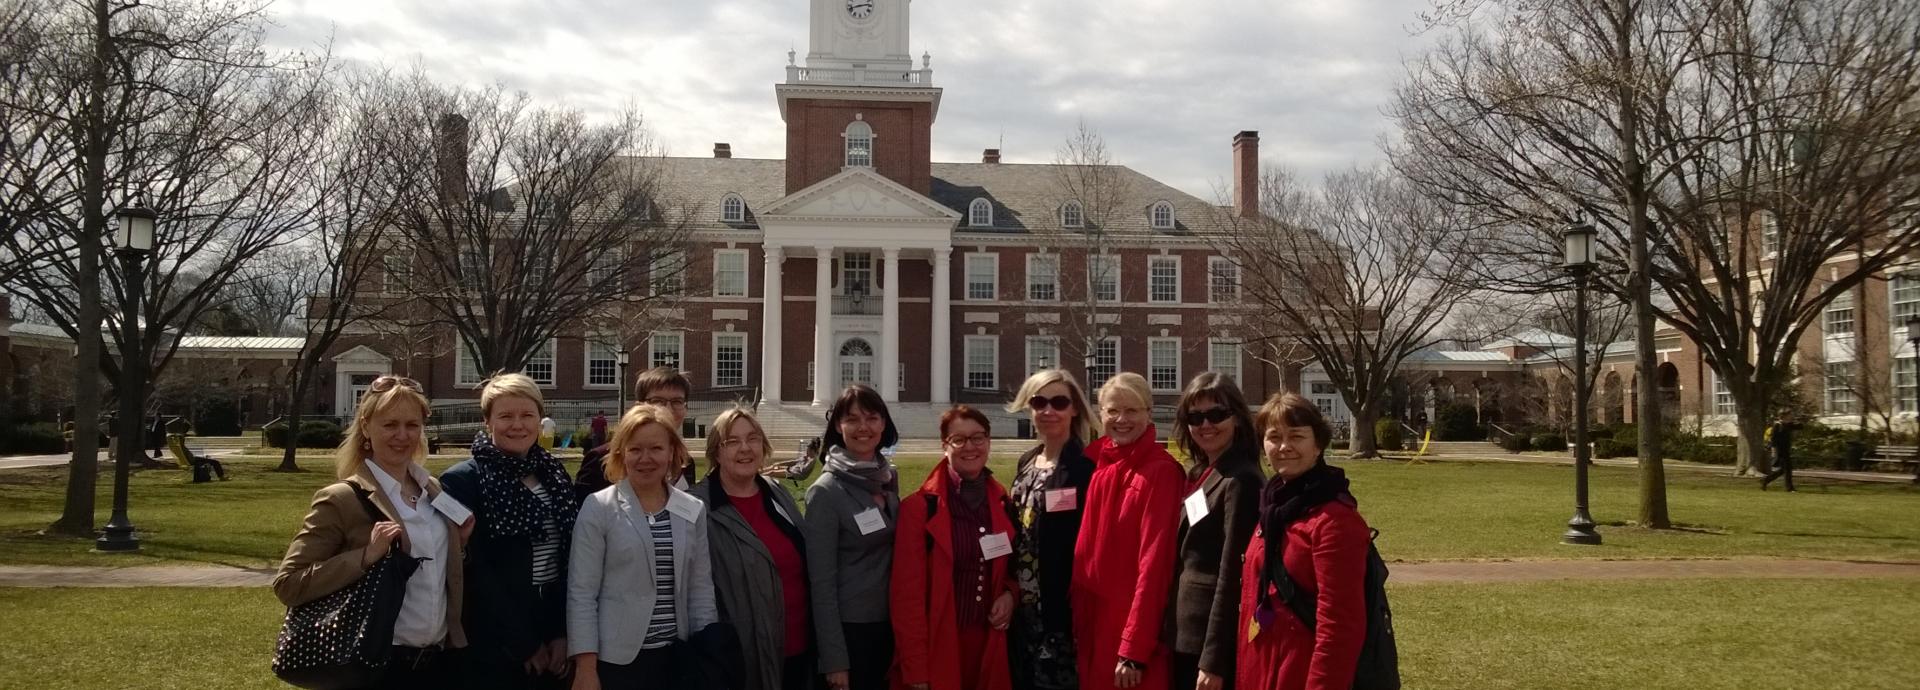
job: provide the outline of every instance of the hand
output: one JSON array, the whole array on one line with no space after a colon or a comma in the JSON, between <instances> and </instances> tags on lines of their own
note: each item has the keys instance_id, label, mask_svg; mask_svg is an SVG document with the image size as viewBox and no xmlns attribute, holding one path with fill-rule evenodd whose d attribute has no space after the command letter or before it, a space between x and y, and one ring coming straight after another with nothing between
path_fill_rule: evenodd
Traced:
<instances>
[{"instance_id":1,"label":"hand","mask_svg":"<svg viewBox=\"0 0 1920 690\"><path fill-rule=\"evenodd\" d=\"M374 524L371 529L370 541L364 552L363 561L363 567L370 567L386 556L395 540L401 536L402 532L400 524L390 521L382 521Z\"/></svg>"},{"instance_id":2,"label":"hand","mask_svg":"<svg viewBox=\"0 0 1920 690\"><path fill-rule=\"evenodd\" d=\"M564 677L571 664L571 659L566 652L566 641L564 637L551 640L546 646L549 657L549 665L548 670L555 676Z\"/></svg>"},{"instance_id":3,"label":"hand","mask_svg":"<svg viewBox=\"0 0 1920 690\"><path fill-rule=\"evenodd\" d=\"M469 518L458 526L458 532L461 543L463 546L468 543L477 523L477 517L469 515Z\"/></svg>"},{"instance_id":4,"label":"hand","mask_svg":"<svg viewBox=\"0 0 1920 690\"><path fill-rule=\"evenodd\" d=\"M837 671L825 674L827 686L831 690L847 690L850 685L850 679L848 671Z\"/></svg>"},{"instance_id":5,"label":"hand","mask_svg":"<svg viewBox=\"0 0 1920 690\"><path fill-rule=\"evenodd\" d=\"M1124 690L1136 687L1141 683L1143 675L1141 671L1133 669L1122 660L1116 664L1113 683L1115 687Z\"/></svg>"},{"instance_id":6,"label":"hand","mask_svg":"<svg viewBox=\"0 0 1920 690\"><path fill-rule=\"evenodd\" d=\"M1197 682L1195 686L1195 690L1220 690L1223 686L1223 678L1202 670L1198 672Z\"/></svg>"},{"instance_id":7,"label":"hand","mask_svg":"<svg viewBox=\"0 0 1920 690\"><path fill-rule=\"evenodd\" d=\"M1004 630L1008 627L1013 610L1014 598L1012 592L1004 592L995 599L991 607L989 615L989 625L996 630Z\"/></svg>"},{"instance_id":8,"label":"hand","mask_svg":"<svg viewBox=\"0 0 1920 690\"><path fill-rule=\"evenodd\" d=\"M544 674L550 665L549 655L550 647L546 645L539 645L532 656L523 662L523 669L530 675Z\"/></svg>"},{"instance_id":9,"label":"hand","mask_svg":"<svg viewBox=\"0 0 1920 690\"><path fill-rule=\"evenodd\" d=\"M908 685L909 690L930 690L930 683L916 683Z\"/></svg>"},{"instance_id":10,"label":"hand","mask_svg":"<svg viewBox=\"0 0 1920 690\"><path fill-rule=\"evenodd\" d=\"M597 665L590 663L581 663L579 672L574 675L572 685L572 690L600 690L601 686L597 673Z\"/></svg>"}]
</instances>

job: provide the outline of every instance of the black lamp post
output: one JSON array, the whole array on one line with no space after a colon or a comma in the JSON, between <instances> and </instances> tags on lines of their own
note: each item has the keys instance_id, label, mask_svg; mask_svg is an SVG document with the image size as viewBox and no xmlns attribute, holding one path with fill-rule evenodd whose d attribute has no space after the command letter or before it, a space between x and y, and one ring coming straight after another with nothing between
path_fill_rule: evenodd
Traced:
<instances>
[{"instance_id":1,"label":"black lamp post","mask_svg":"<svg viewBox=\"0 0 1920 690\"><path fill-rule=\"evenodd\" d=\"M1587 313L1586 296L1588 280L1595 266L1594 255L1596 228L1582 221L1567 229L1563 234L1565 255L1563 268L1574 278L1574 371L1575 385L1574 408L1574 458L1576 473L1576 501L1573 515L1563 536L1563 543L1579 545L1597 545L1602 542L1588 509L1591 453L1589 434L1589 405L1590 387L1587 372Z\"/></svg>"},{"instance_id":2,"label":"black lamp post","mask_svg":"<svg viewBox=\"0 0 1920 690\"><path fill-rule=\"evenodd\" d=\"M141 338L140 321L142 311L143 263L154 247L156 212L139 204L117 212L118 227L112 237L116 255L121 261L124 286L121 319L124 335L120 379L116 388L119 396L118 431L119 440L115 460L113 512L96 544L96 549L105 552L136 552L141 548L128 514L128 489L130 466L137 459L143 459L143 412L148 369Z\"/></svg>"},{"instance_id":3,"label":"black lamp post","mask_svg":"<svg viewBox=\"0 0 1920 690\"><path fill-rule=\"evenodd\" d=\"M623 345L616 355L616 360L619 372L618 377L618 410L615 417L624 416L626 409L626 398L627 370L630 359L630 351Z\"/></svg>"},{"instance_id":4,"label":"black lamp post","mask_svg":"<svg viewBox=\"0 0 1920 690\"><path fill-rule=\"evenodd\" d=\"M1915 371L1916 383L1920 385L1920 313L1908 317L1906 322L1907 336L1915 354L1916 362ZM1912 481L1916 484L1920 484L1920 463L1916 463L1916 475ZM1916 458L1920 458L1920 438L1916 440ZM1920 386L1916 386L1916 402L1920 402Z\"/></svg>"}]
</instances>

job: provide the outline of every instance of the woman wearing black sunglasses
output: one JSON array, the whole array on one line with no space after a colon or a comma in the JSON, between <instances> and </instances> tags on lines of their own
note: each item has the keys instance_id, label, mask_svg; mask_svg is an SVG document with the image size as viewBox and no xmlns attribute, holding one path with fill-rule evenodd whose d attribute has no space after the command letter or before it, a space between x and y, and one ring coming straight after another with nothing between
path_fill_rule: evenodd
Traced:
<instances>
[{"instance_id":1,"label":"woman wearing black sunglasses","mask_svg":"<svg viewBox=\"0 0 1920 690\"><path fill-rule=\"evenodd\" d=\"M1028 412L1040 444L1020 457L1010 493L1023 529L1017 530L1014 567L1021 592L1010 629L1011 673L1014 687L1021 690L1053 690L1079 687L1068 594L1086 491L1095 466L1083 453L1084 444L1099 435L1098 423L1078 382L1064 370L1052 369L1032 374L1006 408L1009 413Z\"/></svg>"},{"instance_id":2,"label":"woman wearing black sunglasses","mask_svg":"<svg viewBox=\"0 0 1920 690\"><path fill-rule=\"evenodd\" d=\"M1181 397L1173 430L1174 442L1188 458L1190 466L1178 538L1174 598L1166 623L1172 645L1172 687L1184 690L1220 690L1234 687L1238 596L1240 590L1241 560L1257 524L1263 476L1259 467L1259 444L1249 407L1232 379L1209 371L1193 379Z\"/></svg>"}]
</instances>

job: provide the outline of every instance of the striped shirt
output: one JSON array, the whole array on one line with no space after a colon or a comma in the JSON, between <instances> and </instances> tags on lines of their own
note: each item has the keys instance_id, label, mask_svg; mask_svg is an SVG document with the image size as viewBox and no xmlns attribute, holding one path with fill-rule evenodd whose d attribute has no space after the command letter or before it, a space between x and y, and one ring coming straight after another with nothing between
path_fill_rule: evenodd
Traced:
<instances>
[{"instance_id":1,"label":"striped shirt","mask_svg":"<svg viewBox=\"0 0 1920 690\"><path fill-rule=\"evenodd\" d=\"M537 586L551 583L560 579L562 563L559 558L559 552L564 538L556 521L550 517L543 521L541 529L546 532L546 540L533 542L531 560L532 584ZM544 504L550 502L548 494L544 486L536 483L529 488L536 498Z\"/></svg>"},{"instance_id":2,"label":"striped shirt","mask_svg":"<svg viewBox=\"0 0 1920 690\"><path fill-rule=\"evenodd\" d=\"M658 513L648 515L647 519L653 545L654 577L654 603L642 649L655 649L670 645L678 641L678 630L675 612L674 591L674 556L671 512L664 509Z\"/></svg>"}]
</instances>

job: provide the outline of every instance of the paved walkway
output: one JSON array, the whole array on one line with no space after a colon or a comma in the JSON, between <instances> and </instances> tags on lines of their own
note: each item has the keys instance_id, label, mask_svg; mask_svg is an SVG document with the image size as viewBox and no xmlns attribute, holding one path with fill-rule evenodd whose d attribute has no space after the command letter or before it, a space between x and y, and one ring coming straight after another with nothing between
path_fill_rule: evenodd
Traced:
<instances>
[{"instance_id":1,"label":"paved walkway","mask_svg":"<svg viewBox=\"0 0 1920 690\"><path fill-rule=\"evenodd\" d=\"M58 454L56 455L29 455L0 457L0 470L67 465L71 458L71 454ZM208 451L196 450L200 454L216 458L222 458L240 453L240 449L217 449ZM110 468L113 461L106 452L101 450L98 461L102 468Z\"/></svg>"},{"instance_id":2,"label":"paved walkway","mask_svg":"<svg viewBox=\"0 0 1920 690\"><path fill-rule=\"evenodd\" d=\"M1429 461L1463 461L1558 465L1571 466L1573 462L1571 456L1544 454L1494 454L1471 452L1430 454L1418 458ZM1823 469L1794 469L1795 478L1813 478L1876 483L1913 483L1914 475L1910 473L1899 474L1878 472L1846 471ZM1665 468L1733 476L1734 468L1729 465L1718 465L1668 459L1663 464ZM1632 458L1592 459L1594 466L1637 468L1638 461ZM1404 461L1414 459L1413 454L1396 452L1387 455L1388 459Z\"/></svg>"},{"instance_id":3,"label":"paved walkway","mask_svg":"<svg viewBox=\"0 0 1920 690\"><path fill-rule=\"evenodd\" d=\"M1405 563L1390 564L1391 581L1398 584L1523 582L1568 580L1724 578L1920 578L1920 563L1894 563L1753 558L1718 560L1561 560ZM0 587L264 587L271 583L274 570L211 566L142 566L119 568L15 565L0 567Z\"/></svg>"}]
</instances>

